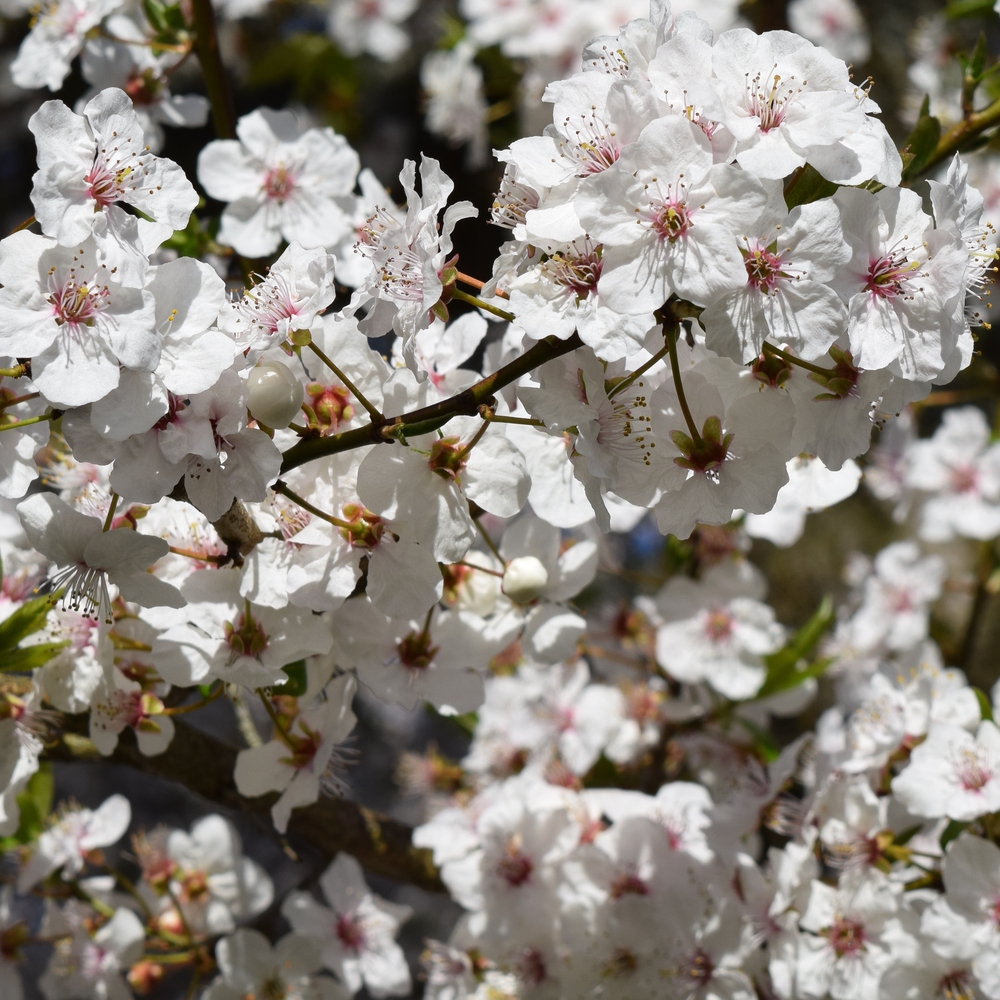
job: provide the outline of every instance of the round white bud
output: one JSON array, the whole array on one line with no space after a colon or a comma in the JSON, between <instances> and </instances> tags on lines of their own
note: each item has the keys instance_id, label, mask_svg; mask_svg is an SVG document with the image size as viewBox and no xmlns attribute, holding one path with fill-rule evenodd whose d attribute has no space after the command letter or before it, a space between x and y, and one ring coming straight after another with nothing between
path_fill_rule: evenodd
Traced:
<instances>
[{"instance_id":1,"label":"round white bud","mask_svg":"<svg viewBox=\"0 0 1000 1000\"><path fill-rule=\"evenodd\" d=\"M509 599L518 604L525 604L539 597L549 581L548 573L542 562L534 556L525 556L512 559L505 569L502 581L502 590Z\"/></svg>"},{"instance_id":2,"label":"round white bud","mask_svg":"<svg viewBox=\"0 0 1000 1000\"><path fill-rule=\"evenodd\" d=\"M299 412L304 398L303 386L286 365L280 362L269 361L260 363L249 372L247 382L249 391L248 408L256 420L270 428L285 428Z\"/></svg>"}]
</instances>

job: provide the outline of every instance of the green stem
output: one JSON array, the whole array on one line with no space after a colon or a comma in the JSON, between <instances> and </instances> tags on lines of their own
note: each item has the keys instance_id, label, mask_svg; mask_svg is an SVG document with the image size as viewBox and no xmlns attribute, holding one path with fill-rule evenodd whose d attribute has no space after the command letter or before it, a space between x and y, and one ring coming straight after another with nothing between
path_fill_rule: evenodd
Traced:
<instances>
[{"instance_id":1,"label":"green stem","mask_svg":"<svg viewBox=\"0 0 1000 1000\"><path fill-rule=\"evenodd\" d=\"M615 385L607 395L609 400L613 398L632 384L640 377L662 359L669 351L669 346L665 346L634 372L620 382Z\"/></svg>"},{"instance_id":2,"label":"green stem","mask_svg":"<svg viewBox=\"0 0 1000 1000\"><path fill-rule=\"evenodd\" d=\"M277 733L280 740L294 752L296 749L290 738L288 733L273 706L269 697L259 690L258 695Z\"/></svg>"},{"instance_id":3,"label":"green stem","mask_svg":"<svg viewBox=\"0 0 1000 1000\"><path fill-rule=\"evenodd\" d=\"M23 230L28 228L35 223L36 219L35 215L31 215L12 230L9 235L12 235Z\"/></svg>"},{"instance_id":4,"label":"green stem","mask_svg":"<svg viewBox=\"0 0 1000 1000\"><path fill-rule=\"evenodd\" d=\"M221 681L213 692L207 697L201 699L197 702L187 705L165 708L161 714L168 715L177 715L190 713L202 709L213 702L220 697L224 690L225 686Z\"/></svg>"},{"instance_id":5,"label":"green stem","mask_svg":"<svg viewBox=\"0 0 1000 1000\"><path fill-rule=\"evenodd\" d=\"M516 318L513 314L503 310L477 297L456 288L452 288L451 293L451 298L471 304L509 322L513 322Z\"/></svg>"},{"instance_id":6,"label":"green stem","mask_svg":"<svg viewBox=\"0 0 1000 1000\"><path fill-rule=\"evenodd\" d=\"M28 366L25 364L19 364L10 368L0 368L0 377L6 377L15 379L22 377L28 373Z\"/></svg>"},{"instance_id":7,"label":"green stem","mask_svg":"<svg viewBox=\"0 0 1000 1000\"><path fill-rule=\"evenodd\" d=\"M234 105L219 48L215 16L212 0L192 0L196 37L195 46L201 65L209 100L211 104L216 135L221 139L231 139L236 137L236 125Z\"/></svg>"},{"instance_id":8,"label":"green stem","mask_svg":"<svg viewBox=\"0 0 1000 1000\"><path fill-rule=\"evenodd\" d=\"M778 348L764 341L762 348L763 351L780 357L789 363L823 376L829 378L837 377L840 374L834 369L824 368L803 360L793 355L789 352L783 349Z\"/></svg>"},{"instance_id":9,"label":"green stem","mask_svg":"<svg viewBox=\"0 0 1000 1000\"><path fill-rule=\"evenodd\" d=\"M1000 97L987 107L977 112L973 112L942 135L934 151L919 172L926 174L943 161L951 157L970 141L988 129L1000 123Z\"/></svg>"},{"instance_id":10,"label":"green stem","mask_svg":"<svg viewBox=\"0 0 1000 1000\"><path fill-rule=\"evenodd\" d=\"M283 482L279 480L271 487L274 492L283 495L310 513L339 528L351 529L350 523L325 512L315 506L293 491Z\"/></svg>"},{"instance_id":11,"label":"green stem","mask_svg":"<svg viewBox=\"0 0 1000 1000\"><path fill-rule=\"evenodd\" d=\"M537 419L495 414L490 408L484 405L479 411L484 420L488 422L496 422L520 425L543 427L545 426L544 421Z\"/></svg>"},{"instance_id":12,"label":"green stem","mask_svg":"<svg viewBox=\"0 0 1000 1000\"><path fill-rule=\"evenodd\" d=\"M314 342L310 341L308 346L319 359L341 380L343 384L356 398L366 410L371 418L378 420L382 418L382 414L364 395L353 382Z\"/></svg>"},{"instance_id":13,"label":"green stem","mask_svg":"<svg viewBox=\"0 0 1000 1000\"><path fill-rule=\"evenodd\" d=\"M502 565L506 565L505 561L500 553L498 548L478 519L474 517L474 522L488 548Z\"/></svg>"},{"instance_id":14,"label":"green stem","mask_svg":"<svg viewBox=\"0 0 1000 1000\"><path fill-rule=\"evenodd\" d=\"M677 341L679 333L679 323L675 320L664 321L664 333L666 340L666 345L670 358L670 363L675 389L680 407L692 439L696 446L700 448L703 442L690 410L683 387L679 365L677 350Z\"/></svg>"},{"instance_id":15,"label":"green stem","mask_svg":"<svg viewBox=\"0 0 1000 1000\"><path fill-rule=\"evenodd\" d=\"M113 492L111 498L108 513L102 530L106 532L112 528L115 513L119 499L119 495L115 492Z\"/></svg>"},{"instance_id":16,"label":"green stem","mask_svg":"<svg viewBox=\"0 0 1000 1000\"><path fill-rule=\"evenodd\" d=\"M455 273L457 280L471 287L481 290L485 287L485 282L456 270ZM509 298L508 293L499 289L494 292L498 297Z\"/></svg>"},{"instance_id":17,"label":"green stem","mask_svg":"<svg viewBox=\"0 0 1000 1000\"><path fill-rule=\"evenodd\" d=\"M51 420L55 417L51 411L49 413L8 424L4 424L0 425L0 432L22 428L31 425Z\"/></svg>"},{"instance_id":18,"label":"green stem","mask_svg":"<svg viewBox=\"0 0 1000 1000\"><path fill-rule=\"evenodd\" d=\"M460 451L458 457L464 461L482 438L489 426L489 421L484 420L472 439Z\"/></svg>"},{"instance_id":19,"label":"green stem","mask_svg":"<svg viewBox=\"0 0 1000 1000\"><path fill-rule=\"evenodd\" d=\"M25 402L26 402L39 397L40 393L38 392L32 392L6 400L0 399L0 410Z\"/></svg>"},{"instance_id":20,"label":"green stem","mask_svg":"<svg viewBox=\"0 0 1000 1000\"><path fill-rule=\"evenodd\" d=\"M282 474L310 461L375 443L384 443L392 438L385 438L382 432L387 425L398 424L407 429L427 421L440 420L439 426L455 415L476 415L480 405L491 402L496 392L548 361L578 349L583 345L577 334L565 340L549 336L507 365L454 396L395 418L387 418L339 434L300 440L283 454Z\"/></svg>"}]
</instances>

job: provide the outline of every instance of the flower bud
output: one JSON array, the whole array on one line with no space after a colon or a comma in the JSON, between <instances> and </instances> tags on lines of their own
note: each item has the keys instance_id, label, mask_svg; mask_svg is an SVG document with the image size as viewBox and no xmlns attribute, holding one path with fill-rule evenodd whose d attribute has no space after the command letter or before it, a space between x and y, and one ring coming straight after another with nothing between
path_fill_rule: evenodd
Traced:
<instances>
[{"instance_id":1,"label":"flower bud","mask_svg":"<svg viewBox=\"0 0 1000 1000\"><path fill-rule=\"evenodd\" d=\"M533 556L525 556L512 559L507 566L502 579L502 589L508 598L518 604L526 604L539 596L548 582L548 572L540 560Z\"/></svg>"},{"instance_id":2,"label":"flower bud","mask_svg":"<svg viewBox=\"0 0 1000 1000\"><path fill-rule=\"evenodd\" d=\"M287 366L280 362L261 362L249 372L247 380L249 391L248 408L256 420L271 428L286 428L299 411L304 397L303 386Z\"/></svg>"}]
</instances>

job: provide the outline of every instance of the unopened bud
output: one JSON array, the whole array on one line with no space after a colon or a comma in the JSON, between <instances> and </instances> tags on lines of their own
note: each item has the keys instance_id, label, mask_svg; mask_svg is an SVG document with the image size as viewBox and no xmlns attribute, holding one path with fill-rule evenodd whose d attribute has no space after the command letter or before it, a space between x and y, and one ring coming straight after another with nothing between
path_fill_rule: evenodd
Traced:
<instances>
[{"instance_id":1,"label":"unopened bud","mask_svg":"<svg viewBox=\"0 0 1000 1000\"><path fill-rule=\"evenodd\" d=\"M286 428L300 410L304 396L303 386L286 365L280 362L261 362L249 372L247 380L249 390L248 407L256 420L271 428Z\"/></svg>"},{"instance_id":2,"label":"unopened bud","mask_svg":"<svg viewBox=\"0 0 1000 1000\"><path fill-rule=\"evenodd\" d=\"M502 589L508 598L517 604L526 604L538 597L542 592L548 583L548 572L540 560L533 556L524 556L513 559L507 566L503 576Z\"/></svg>"},{"instance_id":3,"label":"unopened bud","mask_svg":"<svg viewBox=\"0 0 1000 1000\"><path fill-rule=\"evenodd\" d=\"M157 986L164 977L164 969L160 964L144 959L132 966L128 973L127 978L129 984L135 992L141 995L145 995L151 992L153 988Z\"/></svg>"}]
</instances>

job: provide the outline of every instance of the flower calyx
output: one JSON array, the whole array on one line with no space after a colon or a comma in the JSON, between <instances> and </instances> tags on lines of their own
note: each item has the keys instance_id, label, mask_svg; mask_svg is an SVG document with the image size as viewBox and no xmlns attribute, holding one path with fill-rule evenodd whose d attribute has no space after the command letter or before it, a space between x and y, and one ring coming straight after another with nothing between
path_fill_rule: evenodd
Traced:
<instances>
[{"instance_id":1,"label":"flower calyx","mask_svg":"<svg viewBox=\"0 0 1000 1000\"><path fill-rule=\"evenodd\" d=\"M675 458L674 463L683 468L698 472L706 472L719 468L728 456L728 450L733 437L732 432L724 434L720 418L713 416L706 419L699 439L695 441L681 430L675 430L670 433L671 440L682 453L681 457Z\"/></svg>"},{"instance_id":2,"label":"flower calyx","mask_svg":"<svg viewBox=\"0 0 1000 1000\"><path fill-rule=\"evenodd\" d=\"M855 391L860 371L854 366L851 353L833 345L829 352L835 363L829 374L821 374L816 371L810 371L808 378L824 388L825 392L821 393L814 397L814 401L841 399L845 398Z\"/></svg>"}]
</instances>

